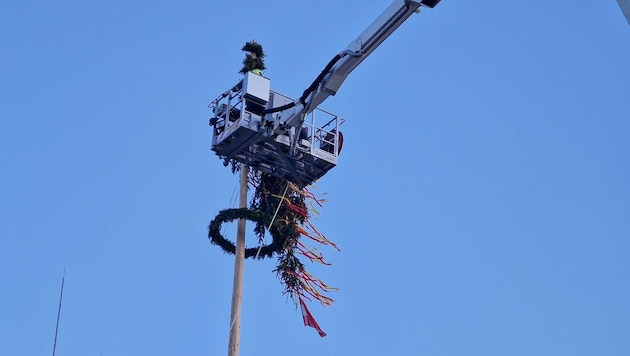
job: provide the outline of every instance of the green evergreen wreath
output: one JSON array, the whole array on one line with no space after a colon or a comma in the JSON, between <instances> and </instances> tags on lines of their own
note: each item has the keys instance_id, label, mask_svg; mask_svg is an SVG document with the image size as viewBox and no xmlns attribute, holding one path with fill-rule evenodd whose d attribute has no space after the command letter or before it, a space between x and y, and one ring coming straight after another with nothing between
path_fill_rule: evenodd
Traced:
<instances>
[{"instance_id":1,"label":"green evergreen wreath","mask_svg":"<svg viewBox=\"0 0 630 356\"><path fill-rule=\"evenodd\" d=\"M212 243L222 248L226 253L235 254L235 244L223 237L220 231L221 225L225 222L230 222L234 220L243 218L261 224L268 225L270 221L269 215L258 210L253 210L244 208L238 209L228 209L220 211L218 215L210 222L208 229L209 231L208 236ZM275 253L281 252L286 240L286 236L279 231L275 225L272 225L269 231L272 237L272 241L270 244L261 246L259 254L259 247L245 249L245 258L253 258L258 254L259 258L270 257Z\"/></svg>"}]
</instances>

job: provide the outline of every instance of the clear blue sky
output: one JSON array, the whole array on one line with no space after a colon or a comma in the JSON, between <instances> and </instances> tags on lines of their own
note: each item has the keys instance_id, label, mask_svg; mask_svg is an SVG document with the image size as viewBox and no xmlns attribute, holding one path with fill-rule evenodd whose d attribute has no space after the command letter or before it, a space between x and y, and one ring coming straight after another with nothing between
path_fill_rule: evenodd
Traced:
<instances>
[{"instance_id":1,"label":"clear blue sky","mask_svg":"<svg viewBox=\"0 0 630 356\"><path fill-rule=\"evenodd\" d=\"M345 142L339 165L316 184L330 199L317 225L342 251L323 250L333 267L310 266L309 270L337 288L335 308L310 307L328 336L321 339L313 329L302 326L301 315L282 295L272 260L246 263L241 355L630 355L630 29L616 1L559 1L533 4L521 1L483 2L443 0L439 6L412 17L351 75L338 94L322 106L346 119ZM391 1L179 1L4 2L0 4L0 304L0 355L43 355L51 353L62 271L67 270L57 355L226 355L233 260L207 241L207 224L219 210L228 208L237 179L210 150L209 101L240 79L243 42L254 38L264 45L273 90L298 97L333 55L345 48Z\"/></svg>"}]
</instances>

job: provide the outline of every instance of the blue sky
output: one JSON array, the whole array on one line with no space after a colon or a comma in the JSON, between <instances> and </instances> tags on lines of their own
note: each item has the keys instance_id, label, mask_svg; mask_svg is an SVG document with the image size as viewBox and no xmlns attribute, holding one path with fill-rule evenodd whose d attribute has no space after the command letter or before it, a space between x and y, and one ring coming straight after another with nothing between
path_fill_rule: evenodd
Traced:
<instances>
[{"instance_id":1,"label":"blue sky","mask_svg":"<svg viewBox=\"0 0 630 356\"><path fill-rule=\"evenodd\" d=\"M333 267L310 266L309 271L340 288L333 308L310 307L328 337L321 339L313 329L302 326L301 314L282 296L272 260L246 262L240 355L630 355L630 129L630 28L616 2L559 1L532 5L519 1L469 2L445 1L412 17L348 78L342 89L322 107L343 117L345 142L339 165L315 184L329 199L317 225L342 251L323 250ZM67 279L56 355L222 355L227 350L233 259L208 242L206 226L219 210L230 207L237 178L211 153L208 102L239 80L243 43L254 38L264 46L273 90L298 97L333 55L344 49L391 2L383 1L254 2L161 1L59 2L24 1L0 3L0 235L3 241L0 250L0 355L37 355L51 353L61 277L65 266Z\"/></svg>"}]
</instances>

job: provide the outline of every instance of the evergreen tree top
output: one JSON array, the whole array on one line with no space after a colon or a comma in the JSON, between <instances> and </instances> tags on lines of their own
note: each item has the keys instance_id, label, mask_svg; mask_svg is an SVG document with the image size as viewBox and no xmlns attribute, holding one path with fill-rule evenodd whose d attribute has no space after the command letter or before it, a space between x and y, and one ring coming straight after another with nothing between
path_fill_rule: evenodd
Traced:
<instances>
[{"instance_id":1,"label":"evergreen tree top","mask_svg":"<svg viewBox=\"0 0 630 356\"><path fill-rule=\"evenodd\" d=\"M243 61L243 66L239 73L244 74L255 69L262 70L266 69L264 62L265 55L261 45L254 40L245 43L241 50L247 52L244 60Z\"/></svg>"}]
</instances>

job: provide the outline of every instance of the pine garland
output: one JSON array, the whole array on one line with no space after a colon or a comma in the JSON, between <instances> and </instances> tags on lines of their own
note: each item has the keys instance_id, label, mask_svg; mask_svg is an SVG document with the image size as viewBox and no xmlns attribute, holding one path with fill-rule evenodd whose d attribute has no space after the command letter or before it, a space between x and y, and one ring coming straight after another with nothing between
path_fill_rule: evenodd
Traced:
<instances>
[{"instance_id":1,"label":"pine garland","mask_svg":"<svg viewBox=\"0 0 630 356\"><path fill-rule=\"evenodd\" d=\"M309 247L300 240L304 237L323 245L328 245L338 250L337 246L317 230L311 222L309 212L318 213L312 203L321 206L323 202L305 188L301 189L292 183L268 174L253 170L249 177L249 184L256 188L250 204L250 208L232 209L223 210L210 222L208 235L212 243L222 248L225 253L235 254L235 244L221 235L220 230L223 223L243 218L255 222L254 233L258 238L260 247L245 248L245 258L278 256L277 266L274 270L284 287L283 294L287 294L297 305L299 296L308 300L314 299L325 305L331 305L333 300L324 294L337 290L307 272L305 267L298 256L306 257L309 261L329 265L317 249ZM272 239L270 244L263 244L268 226ZM311 201L311 207L307 206L307 201Z\"/></svg>"}]
</instances>

